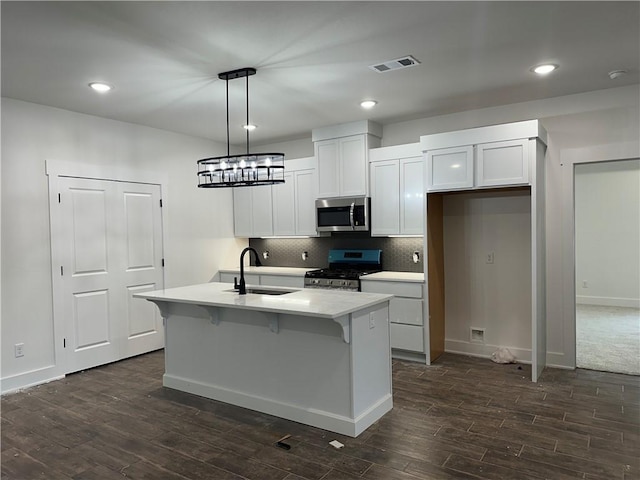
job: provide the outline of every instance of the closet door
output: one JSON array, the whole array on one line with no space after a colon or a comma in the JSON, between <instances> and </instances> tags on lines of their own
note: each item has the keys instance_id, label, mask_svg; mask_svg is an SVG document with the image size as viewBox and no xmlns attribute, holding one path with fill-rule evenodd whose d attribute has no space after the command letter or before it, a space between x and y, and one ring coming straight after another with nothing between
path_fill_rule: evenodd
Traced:
<instances>
[{"instance_id":1,"label":"closet door","mask_svg":"<svg viewBox=\"0 0 640 480\"><path fill-rule=\"evenodd\" d=\"M162 231L160 201L160 186L68 177L61 177L58 184L60 189L60 226L51 230L61 237L52 239L55 245L59 245L61 298L53 300L61 302L65 353L65 374L104 364L163 347L164 335L161 320L156 308L148 302L131 297L135 293L163 288L162 255Z\"/></svg>"}]
</instances>

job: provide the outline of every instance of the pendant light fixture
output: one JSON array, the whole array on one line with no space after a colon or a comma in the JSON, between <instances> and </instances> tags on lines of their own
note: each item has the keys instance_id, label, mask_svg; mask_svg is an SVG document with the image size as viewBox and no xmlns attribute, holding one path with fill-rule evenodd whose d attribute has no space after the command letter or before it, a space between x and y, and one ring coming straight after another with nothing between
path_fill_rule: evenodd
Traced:
<instances>
[{"instance_id":1,"label":"pendant light fixture","mask_svg":"<svg viewBox=\"0 0 640 480\"><path fill-rule=\"evenodd\" d=\"M266 185L284 183L284 153L249 153L249 128L246 129L246 154L230 155L229 112L229 80L240 78L246 78L246 125L250 125L249 118L249 77L256 73L256 68L242 68L236 70L220 73L217 77L226 82L226 101L227 155L202 159L197 161L198 167L198 187L205 188L211 188Z\"/></svg>"}]
</instances>

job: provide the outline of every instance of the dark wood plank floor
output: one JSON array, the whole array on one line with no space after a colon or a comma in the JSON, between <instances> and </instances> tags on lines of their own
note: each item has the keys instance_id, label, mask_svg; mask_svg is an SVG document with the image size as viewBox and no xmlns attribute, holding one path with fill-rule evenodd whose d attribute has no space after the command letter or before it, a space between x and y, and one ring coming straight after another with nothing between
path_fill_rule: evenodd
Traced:
<instances>
[{"instance_id":1,"label":"dark wood plank floor","mask_svg":"<svg viewBox=\"0 0 640 480\"><path fill-rule=\"evenodd\" d=\"M160 351L76 374L58 381L1 397L2 479L201 479L310 480L509 479L640 479L640 377L586 371L546 370L540 383L531 383L529 366L498 365L486 360L446 354L432 367L395 360L393 370L394 409L355 440L347 437L161 387L164 352ZM290 451L275 447L275 441L287 433ZM338 451L327 443L336 438L346 446Z\"/></svg>"}]
</instances>

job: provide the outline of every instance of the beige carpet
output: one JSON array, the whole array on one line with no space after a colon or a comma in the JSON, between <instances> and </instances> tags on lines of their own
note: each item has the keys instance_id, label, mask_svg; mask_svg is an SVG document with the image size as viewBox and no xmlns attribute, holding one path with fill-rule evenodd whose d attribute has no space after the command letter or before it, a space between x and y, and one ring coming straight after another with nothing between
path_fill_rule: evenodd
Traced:
<instances>
[{"instance_id":1,"label":"beige carpet","mask_svg":"<svg viewBox=\"0 0 640 480\"><path fill-rule=\"evenodd\" d=\"M640 309L630 308L584 305L577 305L576 312L576 365L580 368L629 374L640 375Z\"/></svg>"}]
</instances>

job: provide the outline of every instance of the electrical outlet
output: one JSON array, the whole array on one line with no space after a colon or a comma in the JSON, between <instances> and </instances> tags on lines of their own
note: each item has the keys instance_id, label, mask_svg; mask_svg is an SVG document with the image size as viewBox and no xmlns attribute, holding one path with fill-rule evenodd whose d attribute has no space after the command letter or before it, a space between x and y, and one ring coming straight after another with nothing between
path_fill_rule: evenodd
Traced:
<instances>
[{"instance_id":1,"label":"electrical outlet","mask_svg":"<svg viewBox=\"0 0 640 480\"><path fill-rule=\"evenodd\" d=\"M24 355L24 343L18 343L20 344L15 344L14 348L15 350L15 356L16 358L25 356Z\"/></svg>"},{"instance_id":2,"label":"electrical outlet","mask_svg":"<svg viewBox=\"0 0 640 480\"><path fill-rule=\"evenodd\" d=\"M309 255L307 251L303 251L301 255L302 260L305 261L308 259Z\"/></svg>"},{"instance_id":3,"label":"electrical outlet","mask_svg":"<svg viewBox=\"0 0 640 480\"><path fill-rule=\"evenodd\" d=\"M479 328L471 327L470 330L470 342L473 343L480 343L484 344L484 339L485 329L483 328Z\"/></svg>"},{"instance_id":4,"label":"electrical outlet","mask_svg":"<svg viewBox=\"0 0 640 480\"><path fill-rule=\"evenodd\" d=\"M371 329L375 328L376 324L375 317L373 312L371 312L369 316L369 328Z\"/></svg>"},{"instance_id":5,"label":"electrical outlet","mask_svg":"<svg viewBox=\"0 0 640 480\"><path fill-rule=\"evenodd\" d=\"M486 256L486 263L489 264L493 264L494 262L494 252L488 252Z\"/></svg>"}]
</instances>

